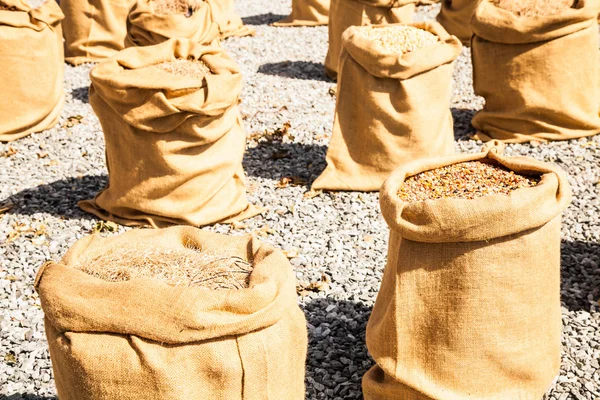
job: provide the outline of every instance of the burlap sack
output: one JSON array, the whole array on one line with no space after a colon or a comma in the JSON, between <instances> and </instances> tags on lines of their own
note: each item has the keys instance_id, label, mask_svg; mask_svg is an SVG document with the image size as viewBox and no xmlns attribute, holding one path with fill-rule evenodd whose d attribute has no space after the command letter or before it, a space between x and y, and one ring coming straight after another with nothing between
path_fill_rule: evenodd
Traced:
<instances>
[{"instance_id":1,"label":"burlap sack","mask_svg":"<svg viewBox=\"0 0 600 400\"><path fill-rule=\"evenodd\" d=\"M479 131L475 137L482 140L498 139L508 142L526 142L532 140L564 140L600 134L600 65L597 17L599 6L599 0L580 0L575 7L559 15L539 17L519 17L484 0L477 9L472 21L474 32L472 54L475 93L486 98L485 107L472 119L472 125Z\"/></svg>"},{"instance_id":2,"label":"burlap sack","mask_svg":"<svg viewBox=\"0 0 600 400\"><path fill-rule=\"evenodd\" d=\"M35 283L45 315L45 326L58 395L61 400L145 400L216 399L220 400L271 399L304 399L304 377L307 342L306 320L296 301L295 280L291 267L283 253L259 242L249 236L235 237L206 232L191 227L174 227L163 230L135 230L108 239L95 235L81 239L72 247L60 263L47 263L39 271ZM145 244L176 249L192 244L204 251L221 253L223 249L254 264L249 288L236 290L211 290L195 287L171 286L155 279L139 278L123 282L107 282L70 267L88 252L97 252L143 240Z\"/></svg>"},{"instance_id":3,"label":"burlap sack","mask_svg":"<svg viewBox=\"0 0 600 400\"><path fill-rule=\"evenodd\" d=\"M419 0L417 4L418 5L429 5L438 3L442 1L443 0Z\"/></svg>"},{"instance_id":4,"label":"burlap sack","mask_svg":"<svg viewBox=\"0 0 600 400\"><path fill-rule=\"evenodd\" d=\"M126 20L131 7L135 4L135 0L61 0L60 5L65 15L65 21L63 25L63 30L65 41L65 59L69 64L77 65L88 62L95 62L109 58L124 48L124 44L127 31Z\"/></svg>"},{"instance_id":5,"label":"burlap sack","mask_svg":"<svg viewBox=\"0 0 600 400\"><path fill-rule=\"evenodd\" d=\"M496 148L489 152L472 155L461 155L418 161L402 167L393 173L383 186L380 197L382 213L390 229L388 257L380 291L367 327L367 347L377 363L363 378L364 399L444 400L475 399L495 400L518 399L540 399L559 372L561 323L560 282L560 215L570 202L571 192L565 174L558 167L523 157L506 158L496 154ZM404 204L398 197L398 190L406 178L421 172L461 162L484 159L503 165L514 172L543 176L536 187L515 190L509 195L497 195L470 200L446 199Z\"/></svg>"},{"instance_id":6,"label":"burlap sack","mask_svg":"<svg viewBox=\"0 0 600 400\"><path fill-rule=\"evenodd\" d=\"M211 13L213 21L218 25L220 34L222 39L235 36L236 37L250 36L255 34L255 30L243 24L242 20L235 8L234 0L206 0L211 8Z\"/></svg>"},{"instance_id":7,"label":"burlap sack","mask_svg":"<svg viewBox=\"0 0 600 400\"><path fill-rule=\"evenodd\" d=\"M0 10L0 79L3 83L0 98L0 141L10 141L51 128L57 123L65 99L63 79L64 59L61 28L62 12L54 1L50 0L38 8L32 8L26 0L1 0L9 10Z\"/></svg>"},{"instance_id":8,"label":"burlap sack","mask_svg":"<svg viewBox=\"0 0 600 400\"><path fill-rule=\"evenodd\" d=\"M328 50L325 61L325 71L328 76L333 79L337 78L339 60L343 45L342 42L342 35L346 29L352 26L380 25L384 24L401 23L410 23L414 13L416 0L331 0L330 17L328 29L329 37L329 43Z\"/></svg>"},{"instance_id":9,"label":"burlap sack","mask_svg":"<svg viewBox=\"0 0 600 400\"><path fill-rule=\"evenodd\" d=\"M245 180L242 162L246 139L237 105L242 82L238 65L217 45L203 46L185 39L173 39L158 45L125 49L115 57L100 64L91 71L90 103L97 114L104 131L109 182L108 186L92 200L79 203L82 209L104 219L131 226L148 224L154 227L161 227L173 224L186 224L198 226L241 219L256 215L257 210L249 205L245 196ZM151 66L175 58L202 60L214 72L203 77L178 76Z\"/></svg>"},{"instance_id":10,"label":"burlap sack","mask_svg":"<svg viewBox=\"0 0 600 400\"><path fill-rule=\"evenodd\" d=\"M219 33L218 26L212 22L211 9L208 3L205 2L189 16L182 14L159 14L154 11L155 3L153 0L139 0L132 9L129 15L127 24L128 28L127 35L125 42L125 47L144 46L158 44L172 38L187 38L194 42L202 44L208 44L218 37Z\"/></svg>"},{"instance_id":11,"label":"burlap sack","mask_svg":"<svg viewBox=\"0 0 600 400\"><path fill-rule=\"evenodd\" d=\"M351 27L343 34L344 45L340 59L340 72L337 90L337 98L332 137L327 154L327 167L312 185L312 189L374 191L379 190L390 173L400 165L418 158L452 154L454 150L453 120L450 110L451 85L453 70L453 62L460 53L462 47L458 39L447 34L440 25L434 22L417 22L410 25L427 30L439 36L440 40L437 44L404 54L394 54L387 52L379 45L360 34L361 27Z\"/></svg>"},{"instance_id":12,"label":"burlap sack","mask_svg":"<svg viewBox=\"0 0 600 400\"><path fill-rule=\"evenodd\" d=\"M274 23L273 26L314 26L327 25L329 17L330 0L292 0L292 13L287 17Z\"/></svg>"},{"instance_id":13,"label":"burlap sack","mask_svg":"<svg viewBox=\"0 0 600 400\"><path fill-rule=\"evenodd\" d=\"M472 34L472 30L470 26L470 21L475 10L480 0L443 0L441 3L441 9L436 19L449 33L459 38L464 45L469 46Z\"/></svg>"}]
</instances>

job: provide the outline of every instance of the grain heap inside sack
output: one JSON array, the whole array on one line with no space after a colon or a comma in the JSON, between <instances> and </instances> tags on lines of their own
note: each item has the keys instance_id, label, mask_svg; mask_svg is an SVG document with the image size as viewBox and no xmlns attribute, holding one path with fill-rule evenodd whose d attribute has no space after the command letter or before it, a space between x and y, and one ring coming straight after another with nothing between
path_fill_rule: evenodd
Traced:
<instances>
[{"instance_id":1,"label":"grain heap inside sack","mask_svg":"<svg viewBox=\"0 0 600 400\"><path fill-rule=\"evenodd\" d=\"M179 58L171 61L167 61L154 65L154 67L158 68L168 73L180 76L198 77L200 78L206 75L212 73L210 69L203 61L199 60L188 60Z\"/></svg>"},{"instance_id":2,"label":"grain heap inside sack","mask_svg":"<svg viewBox=\"0 0 600 400\"><path fill-rule=\"evenodd\" d=\"M358 31L371 41L379 45L385 50L391 53L397 53L402 54L418 50L418 49L438 43L440 39L435 34L423 29L407 25L391 25L389 26L379 27L373 28L372 26L364 28Z\"/></svg>"},{"instance_id":3,"label":"grain heap inside sack","mask_svg":"<svg viewBox=\"0 0 600 400\"><path fill-rule=\"evenodd\" d=\"M577 0L551 0L553 1L545 0L492 0L492 4L512 12L518 16L532 17L539 16L548 16L560 14L566 10L573 7Z\"/></svg>"},{"instance_id":4,"label":"grain heap inside sack","mask_svg":"<svg viewBox=\"0 0 600 400\"><path fill-rule=\"evenodd\" d=\"M0 79L3 83L0 98L0 141L10 141L51 128L58 122L65 98L63 78L64 66L64 56L61 32L61 21L65 17L55 1L28 0L1 0L0 7Z\"/></svg>"},{"instance_id":5,"label":"grain heap inside sack","mask_svg":"<svg viewBox=\"0 0 600 400\"><path fill-rule=\"evenodd\" d=\"M154 7L155 13L164 15L179 14L183 14L188 18L192 16L194 12L195 12L201 8L203 4L205 4L204 0L151 0Z\"/></svg>"}]
</instances>

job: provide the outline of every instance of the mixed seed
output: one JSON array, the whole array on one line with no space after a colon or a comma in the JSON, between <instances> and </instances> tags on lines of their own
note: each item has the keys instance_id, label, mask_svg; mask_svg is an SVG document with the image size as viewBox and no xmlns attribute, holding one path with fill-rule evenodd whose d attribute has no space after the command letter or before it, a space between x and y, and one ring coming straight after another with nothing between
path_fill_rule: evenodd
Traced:
<instances>
[{"instance_id":1,"label":"mixed seed","mask_svg":"<svg viewBox=\"0 0 600 400\"><path fill-rule=\"evenodd\" d=\"M502 167L479 161L471 161L451 165L417 174L406 179L399 190L398 195L403 202L416 202L448 198L461 199L474 199L499 194L507 195L517 189L536 186L540 182L540 177L524 176Z\"/></svg>"},{"instance_id":2,"label":"mixed seed","mask_svg":"<svg viewBox=\"0 0 600 400\"><path fill-rule=\"evenodd\" d=\"M492 3L498 7L510 11L518 16L532 17L541 16L547 16L561 14L566 10L573 7L577 2L577 0L551 0L553 1L545 0L492 0Z\"/></svg>"},{"instance_id":3,"label":"mixed seed","mask_svg":"<svg viewBox=\"0 0 600 400\"><path fill-rule=\"evenodd\" d=\"M200 78L206 75L212 73L210 69L203 61L199 60L175 59L175 60L163 62L154 66L164 71L175 75L191 77L196 77Z\"/></svg>"},{"instance_id":4,"label":"mixed seed","mask_svg":"<svg viewBox=\"0 0 600 400\"><path fill-rule=\"evenodd\" d=\"M361 28L360 32L370 40L380 45L387 51L393 53L398 53L402 54L414 51L424 47L436 44L439 40L438 36L426 30L407 25L391 25L389 26L375 26L377 27L367 26Z\"/></svg>"}]
</instances>

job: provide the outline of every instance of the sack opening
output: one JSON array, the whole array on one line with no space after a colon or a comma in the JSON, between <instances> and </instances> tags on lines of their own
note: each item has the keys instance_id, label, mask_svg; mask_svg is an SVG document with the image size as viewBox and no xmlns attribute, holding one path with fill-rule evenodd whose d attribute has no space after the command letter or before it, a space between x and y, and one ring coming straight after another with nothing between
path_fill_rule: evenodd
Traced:
<instances>
[{"instance_id":1,"label":"sack opening","mask_svg":"<svg viewBox=\"0 0 600 400\"><path fill-rule=\"evenodd\" d=\"M415 51L422 48L436 44L439 40L438 36L426 30L407 25L391 25L389 26L367 26L361 27L358 31L369 40L376 43L389 52L402 54Z\"/></svg>"},{"instance_id":2,"label":"sack opening","mask_svg":"<svg viewBox=\"0 0 600 400\"><path fill-rule=\"evenodd\" d=\"M192 16L194 12L201 8L204 4L204 0L151 0L154 7L154 11L156 14L163 15L184 14L188 18Z\"/></svg>"},{"instance_id":3,"label":"sack opening","mask_svg":"<svg viewBox=\"0 0 600 400\"><path fill-rule=\"evenodd\" d=\"M577 7L578 0L554 0L550 1L546 0L491 0L491 3L498 7L509 11L518 16L527 17L547 16L558 15L571 8Z\"/></svg>"},{"instance_id":4,"label":"sack opening","mask_svg":"<svg viewBox=\"0 0 600 400\"><path fill-rule=\"evenodd\" d=\"M212 74L212 72L208 66L201 60L177 58L171 61L166 61L153 66L173 75L201 78L208 74Z\"/></svg>"}]
</instances>

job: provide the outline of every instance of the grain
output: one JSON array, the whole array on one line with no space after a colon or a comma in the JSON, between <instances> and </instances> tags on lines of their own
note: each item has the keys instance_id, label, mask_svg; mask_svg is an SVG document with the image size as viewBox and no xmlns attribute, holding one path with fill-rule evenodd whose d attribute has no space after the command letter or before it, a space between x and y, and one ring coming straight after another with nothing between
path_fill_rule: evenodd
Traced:
<instances>
[{"instance_id":1,"label":"grain","mask_svg":"<svg viewBox=\"0 0 600 400\"><path fill-rule=\"evenodd\" d=\"M500 8L510 11L518 16L532 17L541 16L548 16L560 14L577 4L577 0L492 0L493 4Z\"/></svg>"},{"instance_id":2,"label":"grain","mask_svg":"<svg viewBox=\"0 0 600 400\"><path fill-rule=\"evenodd\" d=\"M163 62L155 65L154 66L166 72L176 75L183 76L200 78L206 75L212 73L210 69L203 61L199 60L175 59L175 60Z\"/></svg>"},{"instance_id":3,"label":"grain","mask_svg":"<svg viewBox=\"0 0 600 400\"><path fill-rule=\"evenodd\" d=\"M154 13L161 15L184 14L188 17L191 17L193 13L197 10L204 4L204 0L151 0L154 6Z\"/></svg>"},{"instance_id":4,"label":"grain","mask_svg":"<svg viewBox=\"0 0 600 400\"><path fill-rule=\"evenodd\" d=\"M185 286L212 289L242 289L248 287L250 275L253 268L252 264L238 257L227 255L227 251L222 255L203 251L192 246L186 246L182 248L152 247L140 242L136 244L120 246L81 257L73 267L95 277L110 282L121 282L143 277L159 280L173 286Z\"/></svg>"},{"instance_id":5,"label":"grain","mask_svg":"<svg viewBox=\"0 0 600 400\"><path fill-rule=\"evenodd\" d=\"M536 186L541 178L520 175L502 167L479 161L472 161L452 165L420 173L405 180L398 193L400 200L407 202L416 202L448 198L461 199L471 199L500 194L506 195L517 189Z\"/></svg>"},{"instance_id":6,"label":"grain","mask_svg":"<svg viewBox=\"0 0 600 400\"><path fill-rule=\"evenodd\" d=\"M430 46L438 42L438 36L428 31L408 25L393 25L389 26L369 26L363 27L360 31L371 41L376 43L384 48L387 52L403 54L414 51L427 46Z\"/></svg>"}]
</instances>

